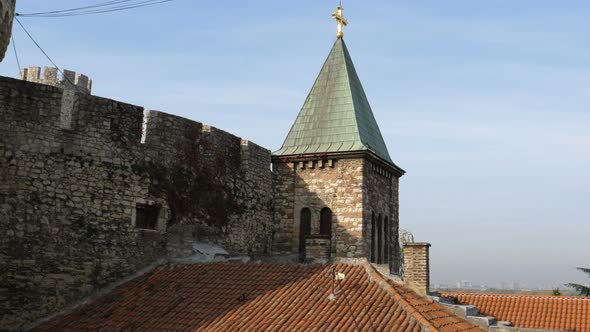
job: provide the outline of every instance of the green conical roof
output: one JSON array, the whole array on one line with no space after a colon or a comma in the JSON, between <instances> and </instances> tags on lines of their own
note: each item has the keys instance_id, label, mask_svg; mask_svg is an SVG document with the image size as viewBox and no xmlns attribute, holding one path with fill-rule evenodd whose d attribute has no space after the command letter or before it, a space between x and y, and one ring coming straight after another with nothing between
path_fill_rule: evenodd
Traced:
<instances>
[{"instance_id":1,"label":"green conical roof","mask_svg":"<svg viewBox=\"0 0 590 332\"><path fill-rule=\"evenodd\" d=\"M273 154L278 156L363 151L370 151L389 163L393 164L352 61L347 48L343 40L339 38L335 43L314 84L297 118L283 144L282 148Z\"/></svg>"}]
</instances>

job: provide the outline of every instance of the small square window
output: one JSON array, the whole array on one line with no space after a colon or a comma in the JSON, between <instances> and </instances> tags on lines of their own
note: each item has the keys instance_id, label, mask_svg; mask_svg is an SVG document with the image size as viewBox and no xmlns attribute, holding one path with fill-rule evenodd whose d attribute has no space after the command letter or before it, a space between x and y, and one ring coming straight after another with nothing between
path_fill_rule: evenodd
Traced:
<instances>
[{"instance_id":1,"label":"small square window","mask_svg":"<svg viewBox=\"0 0 590 332\"><path fill-rule=\"evenodd\" d=\"M155 230L158 224L159 208L154 205L138 205L136 208L136 215L135 228L142 229L146 229Z\"/></svg>"}]
</instances>

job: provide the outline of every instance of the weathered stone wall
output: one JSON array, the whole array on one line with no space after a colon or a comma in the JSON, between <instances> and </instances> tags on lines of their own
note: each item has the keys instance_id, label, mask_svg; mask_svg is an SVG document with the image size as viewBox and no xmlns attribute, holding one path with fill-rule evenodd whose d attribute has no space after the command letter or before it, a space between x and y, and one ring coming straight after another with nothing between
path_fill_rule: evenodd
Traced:
<instances>
[{"instance_id":1,"label":"weathered stone wall","mask_svg":"<svg viewBox=\"0 0 590 332\"><path fill-rule=\"evenodd\" d=\"M306 260L313 262L322 263L326 262L330 259L331 249L331 242L330 238L323 237L317 236L310 236L306 238Z\"/></svg>"},{"instance_id":2,"label":"weathered stone wall","mask_svg":"<svg viewBox=\"0 0 590 332\"><path fill-rule=\"evenodd\" d=\"M395 174L393 169L384 164L376 162L372 160L367 160L364 165L364 195L363 214L365 223L363 235L368 251L368 259L370 259L370 251L374 250L374 257L378 257L378 245L371 247L372 235L372 228L371 223L373 218L378 219L381 217L382 225L382 251L383 263L390 264L390 273L398 275L400 266L399 243L399 177ZM375 239L379 238L375 235Z\"/></svg>"},{"instance_id":3,"label":"weathered stone wall","mask_svg":"<svg viewBox=\"0 0 590 332\"><path fill-rule=\"evenodd\" d=\"M166 244L174 234L190 232L192 239L206 238L212 242L222 243L231 254L265 254L272 231L270 151L217 129L164 113L153 111L148 112L144 145L142 141L143 108L76 92L71 107L71 125L65 129L62 122L63 90L55 87L0 77L0 267L0 329L15 328L57 311L99 289L128 275L166 255ZM157 227L153 230L135 229L137 204L157 205L160 209Z\"/></svg>"},{"instance_id":4,"label":"weathered stone wall","mask_svg":"<svg viewBox=\"0 0 590 332\"><path fill-rule=\"evenodd\" d=\"M326 206L332 210L332 257L355 258L365 257L365 244L362 236L363 214L363 159L340 159L338 160L315 160L282 162L277 160L272 166L276 173L275 188L275 206L278 229L273 241L273 253L297 255L299 250L299 237L300 213L303 208L309 208L311 212L311 235L319 234L320 210Z\"/></svg>"},{"instance_id":5,"label":"weathered stone wall","mask_svg":"<svg viewBox=\"0 0 590 332\"><path fill-rule=\"evenodd\" d=\"M13 20L15 12L15 4L16 0L0 0L0 63L4 58L5 54L10 42L12 31Z\"/></svg>"}]
</instances>

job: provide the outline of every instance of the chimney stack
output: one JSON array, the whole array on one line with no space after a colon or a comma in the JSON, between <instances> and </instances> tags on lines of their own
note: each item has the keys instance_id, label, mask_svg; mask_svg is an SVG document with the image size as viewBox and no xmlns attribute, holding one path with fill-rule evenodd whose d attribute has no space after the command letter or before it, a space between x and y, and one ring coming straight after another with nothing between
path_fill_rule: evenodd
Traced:
<instances>
[{"instance_id":1,"label":"chimney stack","mask_svg":"<svg viewBox=\"0 0 590 332\"><path fill-rule=\"evenodd\" d=\"M430 277L429 262L429 249L432 245L428 243L404 243L403 249L404 263L404 282L411 288L421 295L425 296L429 294Z\"/></svg>"}]
</instances>

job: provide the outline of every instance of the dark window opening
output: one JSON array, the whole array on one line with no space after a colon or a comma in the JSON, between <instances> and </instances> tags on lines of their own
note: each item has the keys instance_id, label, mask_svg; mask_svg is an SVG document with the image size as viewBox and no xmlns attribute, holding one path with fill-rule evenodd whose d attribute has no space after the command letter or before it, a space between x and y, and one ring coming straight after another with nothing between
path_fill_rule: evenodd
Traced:
<instances>
[{"instance_id":1,"label":"dark window opening","mask_svg":"<svg viewBox=\"0 0 590 332\"><path fill-rule=\"evenodd\" d=\"M370 257L370 261L375 264L375 251L376 233L375 214L376 213L372 212L371 221L371 244Z\"/></svg>"},{"instance_id":2,"label":"dark window opening","mask_svg":"<svg viewBox=\"0 0 590 332\"><path fill-rule=\"evenodd\" d=\"M383 228L382 217L380 214L377 220L377 263L382 265L383 261Z\"/></svg>"},{"instance_id":3,"label":"dark window opening","mask_svg":"<svg viewBox=\"0 0 590 332\"><path fill-rule=\"evenodd\" d=\"M328 208L324 208L321 210L320 217L320 234L323 235L331 236L332 220L332 211Z\"/></svg>"},{"instance_id":4,"label":"dark window opening","mask_svg":"<svg viewBox=\"0 0 590 332\"><path fill-rule=\"evenodd\" d=\"M305 261L305 244L306 236L309 236L311 233L311 211L307 208L302 208L300 216L300 224L299 247L299 258L301 262Z\"/></svg>"},{"instance_id":5,"label":"dark window opening","mask_svg":"<svg viewBox=\"0 0 590 332\"><path fill-rule=\"evenodd\" d=\"M389 220L387 216L386 216L384 220L384 249L385 247L384 254L384 263L387 263L389 260L390 252L391 248L390 250L389 227Z\"/></svg>"},{"instance_id":6,"label":"dark window opening","mask_svg":"<svg viewBox=\"0 0 590 332\"><path fill-rule=\"evenodd\" d=\"M157 226L159 212L159 208L157 206L141 205L136 207L136 218L135 227L141 229L146 229L155 230Z\"/></svg>"}]
</instances>

